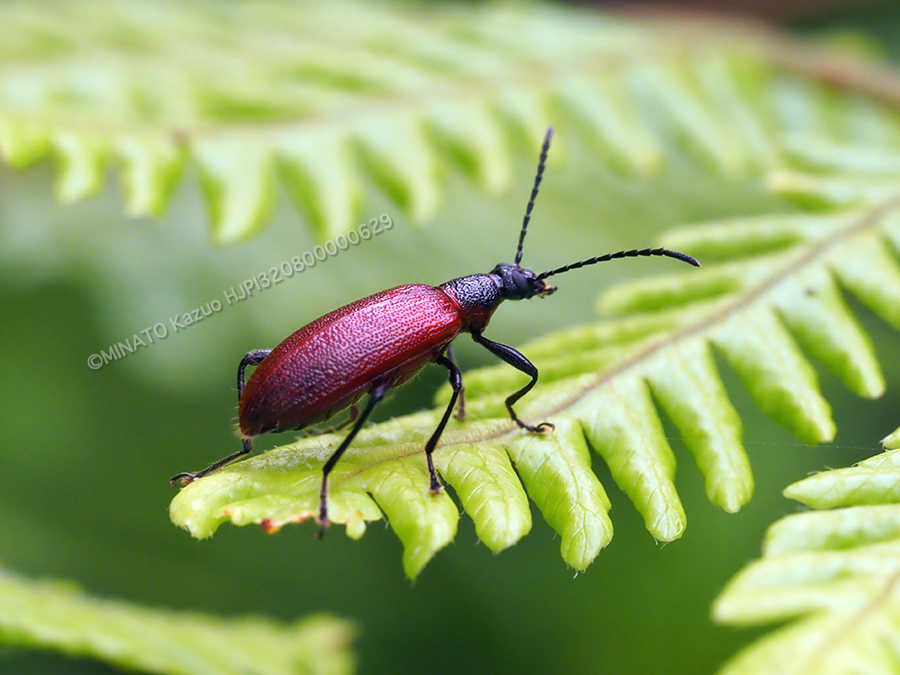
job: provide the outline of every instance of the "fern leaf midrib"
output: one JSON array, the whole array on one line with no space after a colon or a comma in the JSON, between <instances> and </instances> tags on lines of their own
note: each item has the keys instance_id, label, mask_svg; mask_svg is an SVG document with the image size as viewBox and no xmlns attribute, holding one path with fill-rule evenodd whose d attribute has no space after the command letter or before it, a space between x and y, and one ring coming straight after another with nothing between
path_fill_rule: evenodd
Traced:
<instances>
[{"instance_id":1,"label":"fern leaf midrib","mask_svg":"<svg viewBox=\"0 0 900 675\"><path fill-rule=\"evenodd\" d=\"M28 110L27 120L42 127L76 131L81 134L101 136L142 134L164 138L189 145L202 139L251 135L266 140L268 136L275 140L300 125L351 125L384 115L396 115L399 109L417 113L455 105L471 105L474 100L485 106L496 105L514 91L552 91L558 88L561 79L582 78L597 80L601 74L633 67L640 62L656 63L695 57L701 47L675 40L645 51L640 59L630 60L612 49L575 51L553 66L547 60L487 52L491 56L503 61L504 68L496 73L455 73L453 77L431 72L395 55L376 55L387 63L394 63L403 68L415 69L423 80L434 78L422 87L388 89L356 97L351 107L344 101L328 104L308 114L256 122L247 120L236 126L233 120L202 118L167 124L92 118L82 121L76 116L63 116L63 124L56 114L40 115ZM127 53L117 55L131 63L129 69L139 69L142 58L151 66L158 65L155 59ZM360 55L372 59L372 53L361 48ZM42 70L52 69L56 63L42 63ZM347 93L336 87L332 93L340 97ZM328 42L329 48L338 52L340 46ZM116 77L126 80L128 68ZM60 65L71 66L69 62L61 60ZM104 62L103 70L110 70Z\"/></svg>"},{"instance_id":2,"label":"fern leaf midrib","mask_svg":"<svg viewBox=\"0 0 900 675\"><path fill-rule=\"evenodd\" d=\"M679 27L681 39L689 45L706 41L712 31L717 35L716 44L728 50L742 53L747 57L840 90L871 97L893 108L900 108L900 72L892 64L874 57L849 50L835 49L833 45L809 43L806 39L777 30L761 22L752 22L744 18L737 22L719 17L712 26L709 20L702 18L695 21L686 20Z\"/></svg>"},{"instance_id":3,"label":"fern leaf midrib","mask_svg":"<svg viewBox=\"0 0 900 675\"><path fill-rule=\"evenodd\" d=\"M436 77L432 85L422 89L402 90L389 90L356 99L350 108L343 103L327 106L308 115L256 123L241 123L240 134L275 139L301 125L348 126L354 129L360 123L370 123L372 119L383 116L392 117L404 111L416 114L455 105L471 105L474 100L485 106L497 105L515 91L548 92L558 87L560 72L554 68L548 68L546 62L509 62L518 71L512 74L505 72L503 77L463 76L458 75L451 80ZM230 121L201 120L178 130L193 140L234 134L235 124ZM565 77L589 77L596 80L599 68L612 69L625 61L613 54L578 60L580 67L565 69ZM95 131L97 127L84 125L83 132ZM122 127L122 133L132 131L132 127Z\"/></svg>"},{"instance_id":4,"label":"fern leaf midrib","mask_svg":"<svg viewBox=\"0 0 900 675\"><path fill-rule=\"evenodd\" d=\"M745 292L736 295L734 302L726 303L719 309L713 311L704 319L680 329L653 343L618 366L598 376L575 392L564 402L546 412L542 417L547 417L564 412L605 384L647 361L661 351L701 334L722 323L728 318L745 310L777 285L820 258L825 252L868 229L876 227L884 217L900 208L900 194L869 211L855 224L838 230L831 235L809 246L807 251L766 280ZM492 440L509 435L507 430L484 440Z\"/></svg>"},{"instance_id":5,"label":"fern leaf midrib","mask_svg":"<svg viewBox=\"0 0 900 675\"><path fill-rule=\"evenodd\" d=\"M589 381L573 393L562 403L537 416L527 419L531 423L537 423L540 419L549 419L570 409L602 386L651 359L663 350L702 334L734 315L744 311L780 283L816 261L830 249L870 228L876 227L885 216L900 208L900 194L867 212L856 223L838 230L829 236L808 246L808 250L780 269L763 282L735 296L735 300L721 305L702 320L679 329L662 339L653 342L618 366ZM506 420L501 429L488 431L476 439L454 440L453 437L462 430L447 431L437 450L460 446L472 445L481 442L492 442L507 438L520 430L511 420ZM395 459L404 459L422 453L421 444L414 444L406 452L395 455ZM374 464L369 464L353 474L360 473L371 468Z\"/></svg>"},{"instance_id":6,"label":"fern leaf midrib","mask_svg":"<svg viewBox=\"0 0 900 675\"><path fill-rule=\"evenodd\" d=\"M827 652L840 642L846 641L854 632L859 630L867 616L879 609L888 602L891 595L900 580L900 570L889 577L883 587L879 590L878 595L850 615L833 629L829 634L821 636L821 649L815 650L817 660L821 660L827 657Z\"/></svg>"},{"instance_id":7,"label":"fern leaf midrib","mask_svg":"<svg viewBox=\"0 0 900 675\"><path fill-rule=\"evenodd\" d=\"M851 91L864 96L869 96L893 108L900 108L900 75L896 68L874 59L847 52L836 52L832 49L806 44L799 40L782 34L770 33L762 35L758 56L771 63L801 76L811 78L842 91Z\"/></svg>"},{"instance_id":8,"label":"fern leaf midrib","mask_svg":"<svg viewBox=\"0 0 900 675\"><path fill-rule=\"evenodd\" d=\"M398 102L408 106L411 100L416 102L413 107L429 109L438 104L445 105L450 101L470 102L474 96L487 103L502 98L505 93L520 88L532 90L556 88L560 76L598 78L598 70L611 70L635 66L635 61L626 59L622 54L613 50L579 51L567 55L560 66L551 67L546 60L522 58L490 51L488 44L481 47L490 56L503 61L504 69L497 77L481 73L457 74L451 79L423 68L395 54L377 54L378 58L403 67L416 69L423 78L434 77L431 87L387 90L358 100L348 117L346 105L328 106L306 118L284 119L267 123L242 125L240 130L278 133L284 127L299 123L316 123L352 118L369 119L372 114L371 107L389 107ZM741 40L738 45L768 63L817 80L833 87L872 96L894 107L900 107L900 76L895 69L854 55L835 55L833 51L809 45L791 37L760 28L752 41ZM706 48L689 39L681 39L656 45L636 61L665 62L671 59L690 59ZM219 125L201 123L198 127L216 130ZM328 42L325 47L339 51L341 45ZM361 55L371 59L371 52L360 48ZM223 123L222 127L227 131L232 128L232 123Z\"/></svg>"},{"instance_id":9,"label":"fern leaf midrib","mask_svg":"<svg viewBox=\"0 0 900 675\"><path fill-rule=\"evenodd\" d=\"M868 229L877 227L883 218L900 208L900 194L865 212L857 222L837 230L829 236L808 245L807 250L762 282L736 295L733 301L719 304L703 319L670 333L663 338L652 342L618 366L588 381L560 404L525 421L536 423L565 412L604 385L651 359L663 350L707 332L732 316L741 313L780 283L821 258L826 252ZM435 451L492 442L508 438L521 429L509 419L487 418L478 422L489 421L501 427L486 431L475 439L463 429L448 430ZM395 453L390 459L366 463L363 467L347 463L344 468L348 480L388 461L403 460L423 453L424 443L405 443L409 451ZM432 430L426 423L417 427L427 434ZM358 448L368 444L362 443L353 445ZM455 439L458 434L466 438Z\"/></svg>"},{"instance_id":10,"label":"fern leaf midrib","mask_svg":"<svg viewBox=\"0 0 900 675\"><path fill-rule=\"evenodd\" d=\"M453 77L419 68L418 75L424 80L432 78L426 85L407 88L390 88L356 97L351 107L343 100L322 107L308 114L256 122L247 120L238 125L233 121L202 118L166 125L154 122L121 121L92 117L83 121L73 115L43 114L29 110L23 117L29 122L50 129L63 129L87 135L107 136L111 134L132 135L136 133L193 141L213 137L240 135L277 138L300 125L351 125L383 115L396 115L399 108L419 113L457 104L470 105L474 100L488 106L497 104L514 91L550 91L556 89L561 77L598 79L598 74L634 65L615 52L585 52L571 53L560 66L550 66L546 60L517 58L502 55L504 69L496 73L455 73ZM119 54L131 63L130 67L115 75L125 81L129 69L140 70L141 58L131 54ZM415 64L395 56L382 56L386 62L393 62L404 68L416 68ZM336 96L346 95L345 91L335 87L331 92ZM43 63L42 70L51 70L57 64ZM370 52L360 48L360 54L368 59L372 57ZM145 58L150 67L158 64L154 59ZM68 61L62 61L60 66L72 66ZM17 116L14 111L5 113L11 117ZM109 66L104 62L103 69L109 71ZM676 52L671 47L665 52Z\"/></svg>"}]
</instances>

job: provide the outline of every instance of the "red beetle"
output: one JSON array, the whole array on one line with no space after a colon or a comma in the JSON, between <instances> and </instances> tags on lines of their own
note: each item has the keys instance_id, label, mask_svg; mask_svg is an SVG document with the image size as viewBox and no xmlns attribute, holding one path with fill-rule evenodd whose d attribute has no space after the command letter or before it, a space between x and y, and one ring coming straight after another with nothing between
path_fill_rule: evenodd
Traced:
<instances>
[{"instance_id":1,"label":"red beetle","mask_svg":"<svg viewBox=\"0 0 900 675\"><path fill-rule=\"evenodd\" d=\"M539 376L536 367L519 351L482 336L495 309L505 300L518 300L550 295L557 289L544 282L547 277L617 258L643 256L666 256L699 266L692 256L662 248L623 251L591 258L538 274L519 266L527 228L542 176L552 135L552 127L546 134L513 265L500 263L489 273L456 278L437 287L415 284L389 289L337 309L298 330L274 349L250 351L238 366L239 423L244 447L197 473L180 473L170 480L187 484L252 451L252 437L265 433L302 429L328 419L350 406L352 429L324 466L319 508L320 536L328 525L327 486L329 474L387 390L405 383L429 362L447 367L453 394L442 419L424 447L432 493L442 490L431 456L458 400L462 419L462 374L454 361L449 343L463 330L505 362L532 377L530 382L505 400L512 421L532 433L554 428L548 421L532 426L519 419L512 406L533 388ZM357 415L356 403L368 392L369 398L363 411ZM248 365L258 366L244 386L244 374Z\"/></svg>"}]
</instances>

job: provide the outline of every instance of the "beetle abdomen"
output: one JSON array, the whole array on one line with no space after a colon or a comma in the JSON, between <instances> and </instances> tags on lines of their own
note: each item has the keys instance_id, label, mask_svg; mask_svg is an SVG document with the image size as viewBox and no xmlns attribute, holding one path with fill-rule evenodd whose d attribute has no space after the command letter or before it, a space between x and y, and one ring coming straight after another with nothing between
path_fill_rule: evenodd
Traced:
<instances>
[{"instance_id":1,"label":"beetle abdomen","mask_svg":"<svg viewBox=\"0 0 900 675\"><path fill-rule=\"evenodd\" d=\"M376 384L386 382L391 386L402 384L438 355L464 326L456 304L440 289L425 285L406 285L384 291L357 301L323 316L292 334L266 357L247 381L240 400L239 413L241 433L247 437L269 432L300 428L326 420L357 401Z\"/></svg>"}]
</instances>

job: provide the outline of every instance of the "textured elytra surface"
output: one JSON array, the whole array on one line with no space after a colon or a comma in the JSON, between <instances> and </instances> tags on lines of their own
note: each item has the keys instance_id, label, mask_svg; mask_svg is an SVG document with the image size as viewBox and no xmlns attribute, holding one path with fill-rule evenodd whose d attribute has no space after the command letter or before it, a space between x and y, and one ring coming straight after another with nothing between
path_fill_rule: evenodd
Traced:
<instances>
[{"instance_id":1,"label":"textured elytra surface","mask_svg":"<svg viewBox=\"0 0 900 675\"><path fill-rule=\"evenodd\" d=\"M464 320L457 305L440 289L420 284L397 287L360 300L327 314L297 331L276 347L253 372L241 394L240 421L242 433L251 435L277 430L293 429L327 419L357 400L377 383L400 385L411 377L426 363L434 360L463 327Z\"/></svg>"}]
</instances>

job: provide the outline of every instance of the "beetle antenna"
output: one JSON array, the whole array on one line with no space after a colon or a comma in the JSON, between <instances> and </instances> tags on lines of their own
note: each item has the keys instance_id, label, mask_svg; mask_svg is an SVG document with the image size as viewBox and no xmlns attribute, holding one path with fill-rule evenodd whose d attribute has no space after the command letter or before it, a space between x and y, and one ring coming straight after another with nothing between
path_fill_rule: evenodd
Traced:
<instances>
[{"instance_id":1,"label":"beetle antenna","mask_svg":"<svg viewBox=\"0 0 900 675\"><path fill-rule=\"evenodd\" d=\"M517 251L515 258L514 264L519 265L523 255L523 248L524 240L542 177L545 166L549 148L553 133L553 128L548 126L543 143L536 175L530 199L527 206L523 224L520 234Z\"/></svg>"},{"instance_id":2,"label":"beetle antenna","mask_svg":"<svg viewBox=\"0 0 900 675\"><path fill-rule=\"evenodd\" d=\"M637 249L617 252L600 256L569 264L553 270L541 273L537 275L537 279L545 279L551 276L564 273L572 270L602 262L620 258L644 256L648 257L653 256L663 256L677 259L697 267L701 266L699 262L693 257L683 253L662 248L652 249Z\"/></svg>"}]
</instances>

